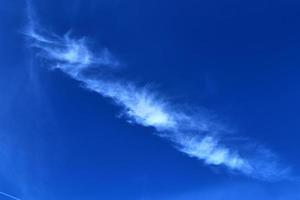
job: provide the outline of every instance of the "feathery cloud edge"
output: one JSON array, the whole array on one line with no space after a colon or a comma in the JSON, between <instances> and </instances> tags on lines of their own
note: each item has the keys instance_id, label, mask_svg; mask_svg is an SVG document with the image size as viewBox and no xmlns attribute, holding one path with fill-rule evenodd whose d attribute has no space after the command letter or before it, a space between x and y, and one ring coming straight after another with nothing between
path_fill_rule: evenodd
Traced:
<instances>
[{"instance_id":1,"label":"feathery cloud edge","mask_svg":"<svg viewBox=\"0 0 300 200\"><path fill-rule=\"evenodd\" d=\"M38 24L34 19L32 10L29 4L27 15L28 23L24 34L28 37L29 45L37 51L39 56L46 60L51 68L60 70L81 83L88 89L110 99L122 108L125 118L128 122L138 124L147 127L153 127L156 131L157 135L170 140L178 150L192 157L202 160L208 165L224 166L232 172L239 172L250 177L266 180L277 180L289 178L289 168L283 167L277 160L276 156L269 151L262 148L256 149L253 153L251 149L243 156L235 148L231 148L227 145L223 144L221 139L217 137L218 128L208 119L199 118L195 115L187 114L184 110L176 109L159 94L152 91L145 87L141 88L130 82L103 79L88 74L87 71L94 68L111 68L119 65L119 61L106 48L102 48L98 54L91 51L84 37L78 39L74 38L68 33L63 36L59 36L42 28Z\"/></svg>"}]
</instances>

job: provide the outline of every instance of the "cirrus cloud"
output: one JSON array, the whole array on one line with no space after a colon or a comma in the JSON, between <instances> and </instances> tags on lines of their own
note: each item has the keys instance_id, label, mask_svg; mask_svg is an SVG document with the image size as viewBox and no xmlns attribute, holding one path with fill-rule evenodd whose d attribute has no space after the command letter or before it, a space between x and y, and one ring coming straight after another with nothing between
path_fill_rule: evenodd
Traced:
<instances>
[{"instance_id":1,"label":"cirrus cloud","mask_svg":"<svg viewBox=\"0 0 300 200\"><path fill-rule=\"evenodd\" d=\"M187 155L204 161L206 165L224 166L231 171L241 173L251 177L267 180L272 180L286 178L288 177L289 170L281 166L274 155L268 151L262 151L260 149L243 149L235 147L225 143L220 136L222 134L217 124L210 119L186 112L165 99L161 92L155 92L146 87L138 87L132 82L119 79L101 78L106 76L102 73L101 76L94 76L87 72L92 69L111 68L118 66L120 62L113 55L108 49L102 48L97 52L92 51L89 47L85 37L79 38L73 38L70 33L60 36L43 29L38 24L33 18L31 9L29 9L28 18L28 26L24 34L28 37L29 45L34 48L39 56L47 61L50 68L60 70L79 82L87 89L97 93L104 97L109 98L117 105L123 109L122 113L124 117L129 123L134 123L146 127L151 127L155 129L156 135L171 141L177 149Z\"/></svg>"}]
</instances>

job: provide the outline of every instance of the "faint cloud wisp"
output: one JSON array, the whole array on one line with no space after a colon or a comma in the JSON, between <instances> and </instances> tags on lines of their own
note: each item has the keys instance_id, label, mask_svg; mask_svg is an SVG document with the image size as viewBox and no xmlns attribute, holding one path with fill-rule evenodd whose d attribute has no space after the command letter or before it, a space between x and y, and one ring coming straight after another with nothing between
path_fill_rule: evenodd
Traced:
<instances>
[{"instance_id":1,"label":"faint cloud wisp","mask_svg":"<svg viewBox=\"0 0 300 200\"><path fill-rule=\"evenodd\" d=\"M243 173L248 176L266 180L274 180L288 177L288 169L281 167L273 156L270 163L269 153L249 149L245 152L223 143L219 135L217 126L208 119L200 118L193 114L189 114L182 109L173 106L163 98L160 93L151 91L148 87L137 87L134 83L121 81L118 79L100 78L106 75L94 76L87 72L92 69L100 69L105 68L109 69L119 65L120 62L105 48L101 49L98 53L93 52L88 46L86 38L72 38L70 33L60 36L50 32L43 30L33 18L32 9L28 9L28 25L24 34L28 37L29 45L39 52L37 55L46 60L51 68L60 70L81 83L84 87L105 97L109 98L123 109L122 113L128 122L154 128L159 136L170 140L178 150L190 156L202 160L209 165L217 165L224 166L231 171Z\"/></svg>"},{"instance_id":2,"label":"faint cloud wisp","mask_svg":"<svg viewBox=\"0 0 300 200\"><path fill-rule=\"evenodd\" d=\"M0 194L11 199L16 200L21 200L21 199L17 197L4 192L0 192Z\"/></svg>"}]
</instances>

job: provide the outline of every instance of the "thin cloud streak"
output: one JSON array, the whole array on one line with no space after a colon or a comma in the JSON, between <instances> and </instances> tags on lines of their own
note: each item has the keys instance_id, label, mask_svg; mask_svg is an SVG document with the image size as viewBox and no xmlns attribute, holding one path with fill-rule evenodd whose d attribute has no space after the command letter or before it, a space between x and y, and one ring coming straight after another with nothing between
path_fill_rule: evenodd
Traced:
<instances>
[{"instance_id":1,"label":"thin cloud streak","mask_svg":"<svg viewBox=\"0 0 300 200\"><path fill-rule=\"evenodd\" d=\"M61 37L49 32L42 30L33 19L31 9L29 9L28 17L29 21L25 33L28 37L30 46L36 49L39 55L46 60L52 69L59 69L74 79L82 83L84 87L105 97L112 99L114 103L118 105L123 109L122 113L128 122L154 128L159 136L167 139L174 143L175 147L182 152L190 156L202 160L209 165L217 165L224 166L233 172L239 172L251 177L267 180L272 180L286 178L288 173L288 169L280 167L275 158L269 163L270 154L265 152L256 151L251 153L251 155L246 154L242 156L242 152L238 153L237 149L231 148L222 143L221 139L217 136L220 132L217 125L208 119L189 114L182 109L175 108L158 93L151 91L148 87L139 88L134 83L115 80L111 80L90 75L88 71L92 69L109 69L119 65L119 61L104 47L98 54L91 51L85 38L73 39L69 33Z\"/></svg>"},{"instance_id":2,"label":"thin cloud streak","mask_svg":"<svg viewBox=\"0 0 300 200\"><path fill-rule=\"evenodd\" d=\"M0 194L11 199L18 200L22 200L19 198L4 192L0 192Z\"/></svg>"}]
</instances>

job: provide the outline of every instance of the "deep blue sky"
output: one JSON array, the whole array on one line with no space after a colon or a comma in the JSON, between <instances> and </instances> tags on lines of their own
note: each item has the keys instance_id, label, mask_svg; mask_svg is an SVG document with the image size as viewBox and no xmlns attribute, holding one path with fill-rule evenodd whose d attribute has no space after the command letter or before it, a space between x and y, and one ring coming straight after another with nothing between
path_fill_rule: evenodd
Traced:
<instances>
[{"instance_id":1,"label":"deep blue sky","mask_svg":"<svg viewBox=\"0 0 300 200\"><path fill-rule=\"evenodd\" d=\"M284 164L293 168L293 174L299 174L300 104L300 1L272 1L262 0L248 1L220 0L204 1L194 0L178 1L156 0L149 1L127 0L40 0L32 2L40 22L52 31L62 35L71 29L74 37L87 36L93 48L104 46L111 50L122 63L120 75L124 78L142 84L152 84L175 102L203 108L211 112L237 135L246 137L261 143L278 155ZM0 9L0 191L15 195L23 200L97 200L101 199L114 200L220 200L227 199L288 200L300 199L300 187L297 181L283 181L269 182L232 174L218 168L208 166L179 152L167 141L153 135L153 129L127 123L118 117L120 109L104 98L81 88L78 83L59 71L50 71L34 54L28 47L22 33L26 24L26 1L3 0Z\"/></svg>"}]
</instances>

